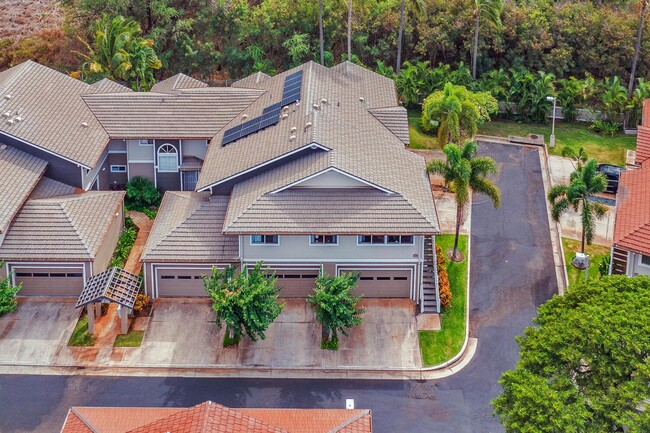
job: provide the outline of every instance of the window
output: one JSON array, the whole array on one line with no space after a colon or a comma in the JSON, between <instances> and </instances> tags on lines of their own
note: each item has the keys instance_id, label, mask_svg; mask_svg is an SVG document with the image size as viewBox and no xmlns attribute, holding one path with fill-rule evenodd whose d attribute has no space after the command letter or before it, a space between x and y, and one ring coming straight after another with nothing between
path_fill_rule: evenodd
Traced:
<instances>
[{"instance_id":1,"label":"window","mask_svg":"<svg viewBox=\"0 0 650 433\"><path fill-rule=\"evenodd\" d=\"M154 144L154 140L152 139L140 139L139 141L139 145L144 146L151 146Z\"/></svg>"},{"instance_id":2,"label":"window","mask_svg":"<svg viewBox=\"0 0 650 433\"><path fill-rule=\"evenodd\" d=\"M338 245L338 236L336 235L311 235L310 238L310 244L313 245Z\"/></svg>"},{"instance_id":3,"label":"window","mask_svg":"<svg viewBox=\"0 0 650 433\"><path fill-rule=\"evenodd\" d=\"M170 144L163 144L158 150L158 172L178 172L178 155L176 147Z\"/></svg>"},{"instance_id":4,"label":"window","mask_svg":"<svg viewBox=\"0 0 650 433\"><path fill-rule=\"evenodd\" d=\"M391 235L387 236L369 235L362 235L358 237L358 244L363 245L397 245L414 244L414 237L411 235Z\"/></svg>"},{"instance_id":5,"label":"window","mask_svg":"<svg viewBox=\"0 0 650 433\"><path fill-rule=\"evenodd\" d=\"M277 235L251 235L251 244L262 245L278 245L279 243L279 236Z\"/></svg>"},{"instance_id":6,"label":"window","mask_svg":"<svg viewBox=\"0 0 650 433\"><path fill-rule=\"evenodd\" d=\"M73 277L75 278L80 277L78 278L82 277L83 277L83 273L67 273L66 276L69 277Z\"/></svg>"},{"instance_id":7,"label":"window","mask_svg":"<svg viewBox=\"0 0 650 433\"><path fill-rule=\"evenodd\" d=\"M50 277L55 277L53 278L60 277L58 278L62 277L66 277L66 274L64 273L50 273Z\"/></svg>"},{"instance_id":8,"label":"window","mask_svg":"<svg viewBox=\"0 0 650 433\"><path fill-rule=\"evenodd\" d=\"M198 180L199 172L197 171L188 171L190 172L184 171L186 172L182 172L183 186L183 191L193 191L196 189L196 185Z\"/></svg>"},{"instance_id":9,"label":"window","mask_svg":"<svg viewBox=\"0 0 650 433\"><path fill-rule=\"evenodd\" d=\"M645 255L641 255L641 264L648 266L650 266L650 256Z\"/></svg>"},{"instance_id":10,"label":"window","mask_svg":"<svg viewBox=\"0 0 650 433\"><path fill-rule=\"evenodd\" d=\"M163 275L162 274L161 279L165 280L166 279L175 279L175 276L173 275Z\"/></svg>"},{"instance_id":11,"label":"window","mask_svg":"<svg viewBox=\"0 0 650 433\"><path fill-rule=\"evenodd\" d=\"M126 173L127 170L126 165L111 165L110 167L110 171L113 173Z\"/></svg>"}]
</instances>

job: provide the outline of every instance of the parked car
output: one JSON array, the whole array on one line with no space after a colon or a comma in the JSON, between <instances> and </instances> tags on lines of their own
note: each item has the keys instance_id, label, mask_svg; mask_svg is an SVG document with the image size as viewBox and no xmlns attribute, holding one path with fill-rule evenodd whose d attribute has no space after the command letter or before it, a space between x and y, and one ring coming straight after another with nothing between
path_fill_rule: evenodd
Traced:
<instances>
[{"instance_id":1,"label":"parked car","mask_svg":"<svg viewBox=\"0 0 650 433\"><path fill-rule=\"evenodd\" d=\"M625 168L613 165L607 164L599 164L598 171L606 176L608 182L606 191L605 192L613 194L617 193L619 181L620 173L627 170Z\"/></svg>"}]
</instances>

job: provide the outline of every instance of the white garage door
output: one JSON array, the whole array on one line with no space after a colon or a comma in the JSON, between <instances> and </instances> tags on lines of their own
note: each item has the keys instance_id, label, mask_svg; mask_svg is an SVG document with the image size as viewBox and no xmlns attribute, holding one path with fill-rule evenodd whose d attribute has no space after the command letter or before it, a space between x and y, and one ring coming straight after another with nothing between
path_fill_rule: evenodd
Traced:
<instances>
[{"instance_id":1,"label":"white garage door","mask_svg":"<svg viewBox=\"0 0 650 433\"><path fill-rule=\"evenodd\" d=\"M158 297L204 297L208 296L204 289L203 275L211 275L211 267L209 268L188 269L176 268L156 268Z\"/></svg>"},{"instance_id":2,"label":"white garage door","mask_svg":"<svg viewBox=\"0 0 650 433\"><path fill-rule=\"evenodd\" d=\"M367 269L344 268L339 271L347 273L360 273L360 278L356 289L351 292L357 296L363 295L366 298L409 298L412 278L412 269L387 270L383 270L379 268Z\"/></svg>"}]
</instances>

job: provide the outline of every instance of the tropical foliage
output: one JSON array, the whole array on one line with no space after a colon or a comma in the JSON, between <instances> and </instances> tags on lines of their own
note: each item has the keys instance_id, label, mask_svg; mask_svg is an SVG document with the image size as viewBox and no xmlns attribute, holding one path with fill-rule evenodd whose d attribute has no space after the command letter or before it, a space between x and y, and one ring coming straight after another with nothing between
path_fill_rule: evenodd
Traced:
<instances>
[{"instance_id":1,"label":"tropical foliage","mask_svg":"<svg viewBox=\"0 0 650 433\"><path fill-rule=\"evenodd\" d=\"M110 261L108 267L116 267L123 268L125 265L137 237L138 229L130 217L125 217L125 227L120 236L117 243L116 248Z\"/></svg>"},{"instance_id":2,"label":"tropical foliage","mask_svg":"<svg viewBox=\"0 0 650 433\"><path fill-rule=\"evenodd\" d=\"M447 185L455 195L457 205L455 242L451 259L455 261L463 260L459 255L458 244L464 208L469 201L471 192L485 194L491 199L495 207L499 207L501 202L501 194L499 188L486 176L498 174L498 167L495 161L488 157L480 157L476 156L478 148L476 142L468 141L461 147L451 142L442 149L447 157L445 161L434 159L427 166L427 171L443 176Z\"/></svg>"},{"instance_id":3,"label":"tropical foliage","mask_svg":"<svg viewBox=\"0 0 650 433\"><path fill-rule=\"evenodd\" d=\"M17 299L15 297L22 287L22 283L15 287L12 283L12 275L11 273L5 277L0 279L0 316L15 311L18 305ZM4 267L4 262L0 260L0 268Z\"/></svg>"},{"instance_id":4,"label":"tropical foliage","mask_svg":"<svg viewBox=\"0 0 650 433\"><path fill-rule=\"evenodd\" d=\"M126 190L125 203L128 208L132 210L138 210L158 206L162 196L151 180L138 176L134 176L126 185Z\"/></svg>"},{"instance_id":5,"label":"tropical foliage","mask_svg":"<svg viewBox=\"0 0 650 433\"><path fill-rule=\"evenodd\" d=\"M213 301L213 309L216 314L216 323L220 326L225 323L230 339L237 341L246 334L253 342L266 338L265 333L270 325L280 314L284 305L278 302L278 297L280 290L276 285L277 278L273 275L269 276L262 269L264 263L258 262L252 270L245 268L236 275L237 268L230 266L220 270L214 266L210 276L203 276L204 288Z\"/></svg>"},{"instance_id":6,"label":"tropical foliage","mask_svg":"<svg viewBox=\"0 0 650 433\"><path fill-rule=\"evenodd\" d=\"M650 352L650 278L644 277L611 276L569 288L564 296L555 296L539 308L537 318L518 340L520 347L520 358L515 369L505 372L500 381L503 391L492 403L507 433L540 433L573 432L593 433L625 431L639 433L650 431L650 411L638 409L647 398L650 385L650 371L647 366Z\"/></svg>"}]
</instances>

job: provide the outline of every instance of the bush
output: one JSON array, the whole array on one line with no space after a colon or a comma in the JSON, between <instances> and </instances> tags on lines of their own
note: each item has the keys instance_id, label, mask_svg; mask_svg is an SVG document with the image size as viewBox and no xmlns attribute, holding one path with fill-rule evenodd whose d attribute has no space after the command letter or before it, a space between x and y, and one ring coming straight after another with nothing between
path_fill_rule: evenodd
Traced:
<instances>
[{"instance_id":1,"label":"bush","mask_svg":"<svg viewBox=\"0 0 650 433\"><path fill-rule=\"evenodd\" d=\"M438 272L438 282L440 301L442 307L447 309L451 306L452 296L449 279L446 266L446 260L442 248L438 245L436 245L436 253Z\"/></svg>"},{"instance_id":2,"label":"bush","mask_svg":"<svg viewBox=\"0 0 650 433\"><path fill-rule=\"evenodd\" d=\"M147 208L156 207L160 204L161 194L150 180L139 176L135 176L126 184L126 195L125 200L127 208L134 210L139 210Z\"/></svg>"},{"instance_id":3,"label":"bush","mask_svg":"<svg viewBox=\"0 0 650 433\"><path fill-rule=\"evenodd\" d=\"M150 297L143 293L139 293L137 297L133 309L136 313L141 311L148 306L151 301Z\"/></svg>"},{"instance_id":4,"label":"bush","mask_svg":"<svg viewBox=\"0 0 650 433\"><path fill-rule=\"evenodd\" d=\"M605 135L614 136L621 128L621 124L617 122L609 120L595 120L589 128L593 129L597 132Z\"/></svg>"},{"instance_id":5,"label":"bush","mask_svg":"<svg viewBox=\"0 0 650 433\"><path fill-rule=\"evenodd\" d=\"M609 270L611 259L612 258L608 255L602 257L601 260L598 265L598 270L601 277L604 277L609 275Z\"/></svg>"},{"instance_id":6,"label":"bush","mask_svg":"<svg viewBox=\"0 0 650 433\"><path fill-rule=\"evenodd\" d=\"M116 248L109 264L109 267L124 267L136 239L138 230L131 218L127 217L125 220L125 228L121 234L117 244Z\"/></svg>"},{"instance_id":7,"label":"bush","mask_svg":"<svg viewBox=\"0 0 650 433\"><path fill-rule=\"evenodd\" d=\"M324 350L332 350L334 351L338 350L338 339L335 335L332 339L329 339L325 337L322 338L321 345L321 349Z\"/></svg>"},{"instance_id":8,"label":"bush","mask_svg":"<svg viewBox=\"0 0 650 433\"><path fill-rule=\"evenodd\" d=\"M20 284L17 286L13 286L11 282L11 272L8 276L0 280L0 316L15 311L18 305L17 300L15 296L20 290L22 285ZM0 267L4 266L4 262L0 262Z\"/></svg>"}]
</instances>

